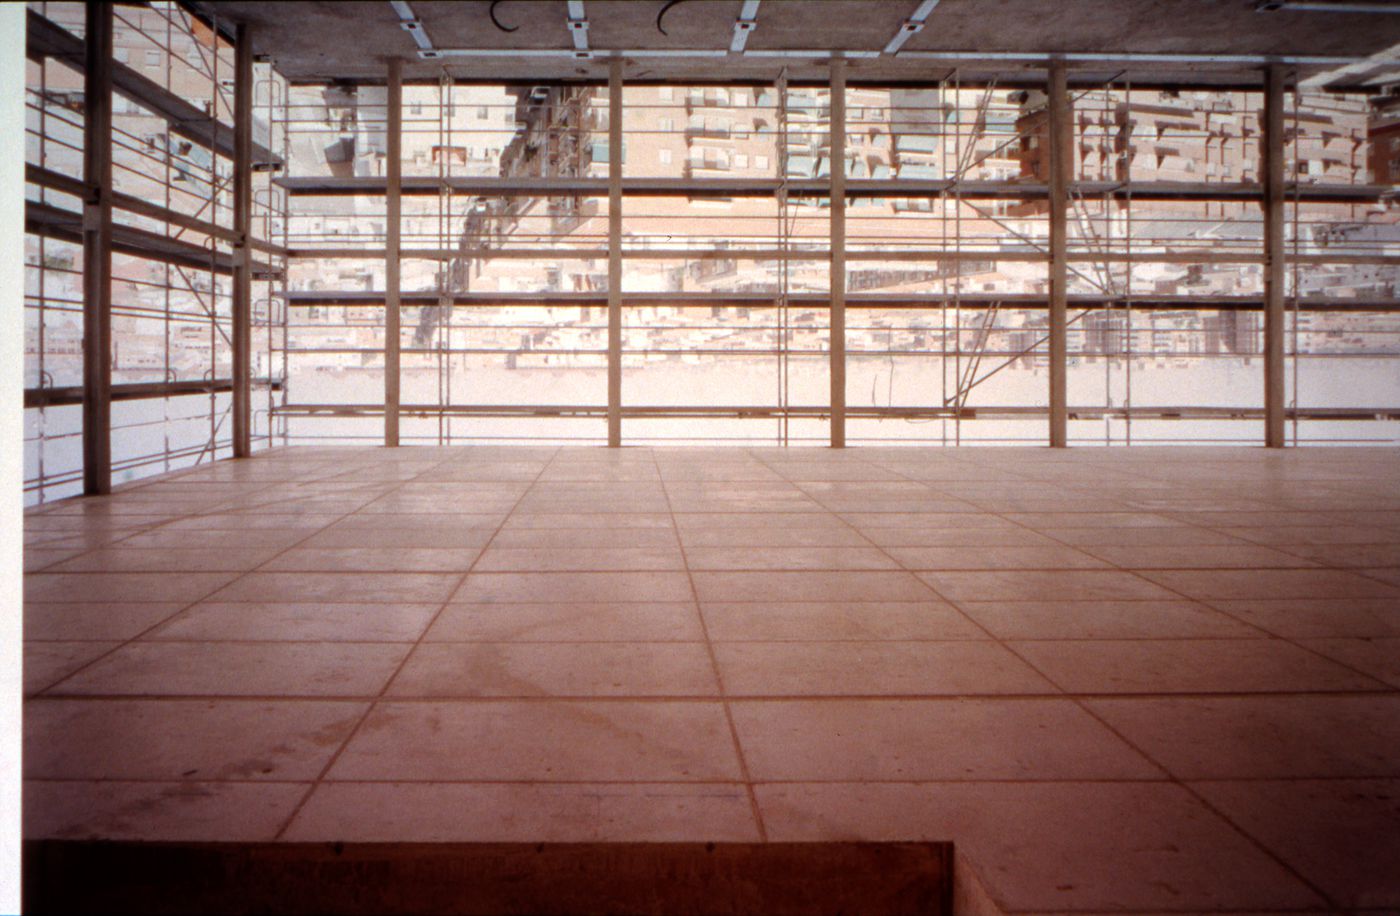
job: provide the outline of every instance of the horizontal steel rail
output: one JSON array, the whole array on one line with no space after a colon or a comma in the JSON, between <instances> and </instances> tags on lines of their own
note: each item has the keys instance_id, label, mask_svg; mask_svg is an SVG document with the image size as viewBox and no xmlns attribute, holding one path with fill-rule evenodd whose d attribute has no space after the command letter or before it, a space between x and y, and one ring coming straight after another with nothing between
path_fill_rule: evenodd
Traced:
<instances>
[{"instance_id":1,"label":"horizontal steel rail","mask_svg":"<svg viewBox=\"0 0 1400 916\"><path fill-rule=\"evenodd\" d=\"M160 382L113 384L111 388L111 401L150 399L227 392L232 392L232 379L187 380ZM25 388L25 409L81 404L83 400L83 386ZM254 385L281 390L281 380L255 380Z\"/></svg>"}]
</instances>

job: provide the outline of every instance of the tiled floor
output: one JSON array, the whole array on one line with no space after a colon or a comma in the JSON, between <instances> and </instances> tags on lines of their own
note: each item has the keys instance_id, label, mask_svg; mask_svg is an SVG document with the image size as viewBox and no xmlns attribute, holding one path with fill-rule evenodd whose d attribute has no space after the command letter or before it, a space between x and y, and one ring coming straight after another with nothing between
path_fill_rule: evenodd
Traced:
<instances>
[{"instance_id":1,"label":"tiled floor","mask_svg":"<svg viewBox=\"0 0 1400 916\"><path fill-rule=\"evenodd\" d=\"M66 501L27 516L26 832L28 836L252 840L949 839L1005 912L1398 911L1400 896L1400 450L609 450L495 447L450 449L290 449L157 479L108 498Z\"/></svg>"}]
</instances>

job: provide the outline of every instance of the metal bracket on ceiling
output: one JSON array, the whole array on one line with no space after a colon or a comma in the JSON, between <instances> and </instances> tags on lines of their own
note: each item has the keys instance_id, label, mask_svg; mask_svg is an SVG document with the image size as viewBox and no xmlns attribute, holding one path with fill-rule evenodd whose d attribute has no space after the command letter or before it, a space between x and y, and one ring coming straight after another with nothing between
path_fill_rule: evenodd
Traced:
<instances>
[{"instance_id":1,"label":"metal bracket on ceiling","mask_svg":"<svg viewBox=\"0 0 1400 916\"><path fill-rule=\"evenodd\" d=\"M745 46L749 35L757 26L756 16L761 0L744 0L739 17L735 23L729 51L733 53L742 54L745 50Z\"/></svg>"},{"instance_id":2,"label":"metal bracket on ceiling","mask_svg":"<svg viewBox=\"0 0 1400 916\"><path fill-rule=\"evenodd\" d=\"M902 23L898 31L882 50L883 54L891 55L896 54L907 40L915 34L923 30L927 18L938 4L940 0L923 0L910 17Z\"/></svg>"},{"instance_id":3,"label":"metal bracket on ceiling","mask_svg":"<svg viewBox=\"0 0 1400 916\"><path fill-rule=\"evenodd\" d=\"M390 0L390 4L399 18L399 24L402 29L409 33L417 46L419 57L425 59L436 59L442 56L433 45L426 31L424 24L415 16L409 3L404 0Z\"/></svg>"},{"instance_id":4,"label":"metal bracket on ceiling","mask_svg":"<svg viewBox=\"0 0 1400 916\"><path fill-rule=\"evenodd\" d=\"M592 59L594 55L589 47L588 38L589 24L586 17L583 0L568 0L568 26L574 47L573 58L584 60Z\"/></svg>"}]
</instances>

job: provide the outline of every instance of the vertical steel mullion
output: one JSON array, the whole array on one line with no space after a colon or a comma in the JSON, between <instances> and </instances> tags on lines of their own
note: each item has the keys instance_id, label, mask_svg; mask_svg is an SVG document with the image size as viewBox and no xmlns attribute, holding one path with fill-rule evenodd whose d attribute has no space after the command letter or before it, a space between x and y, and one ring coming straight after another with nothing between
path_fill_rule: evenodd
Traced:
<instances>
[{"instance_id":1,"label":"vertical steel mullion","mask_svg":"<svg viewBox=\"0 0 1400 916\"><path fill-rule=\"evenodd\" d=\"M621 400L622 396L621 311L622 273L621 249L622 239L623 116L622 99L622 59L615 57L609 60L609 159L608 272L607 397L607 424L608 446L615 448L621 446Z\"/></svg>"},{"instance_id":2,"label":"vertical steel mullion","mask_svg":"<svg viewBox=\"0 0 1400 916\"><path fill-rule=\"evenodd\" d=\"M385 397L384 414L384 446L391 447L399 446L401 277L401 179L402 167L401 144L402 122L402 61L396 58L388 61L386 104L386 220L384 382Z\"/></svg>"},{"instance_id":3,"label":"vertical steel mullion","mask_svg":"<svg viewBox=\"0 0 1400 916\"><path fill-rule=\"evenodd\" d=\"M1049 215L1050 256L1049 271L1050 298L1049 321L1049 444L1053 447L1066 447L1067 441L1067 218L1069 175L1072 159L1070 115L1066 71L1063 61L1054 60L1049 68L1047 113L1048 117Z\"/></svg>"},{"instance_id":4,"label":"vertical steel mullion","mask_svg":"<svg viewBox=\"0 0 1400 916\"><path fill-rule=\"evenodd\" d=\"M251 453L251 330L252 260L251 234L252 190L252 144L253 60L250 28L245 24L239 24L236 31L235 60L233 214L233 230L238 240L233 250L232 307L232 422L233 454L235 458L249 457Z\"/></svg>"},{"instance_id":5,"label":"vertical steel mullion","mask_svg":"<svg viewBox=\"0 0 1400 916\"><path fill-rule=\"evenodd\" d=\"M85 195L83 229L83 323L84 389L82 433L84 494L95 495L111 493L111 283L112 93L113 7L107 3L91 3L86 6L85 55L84 166Z\"/></svg>"},{"instance_id":6,"label":"vertical steel mullion","mask_svg":"<svg viewBox=\"0 0 1400 916\"><path fill-rule=\"evenodd\" d=\"M830 366L830 446L836 449L846 446L846 359L845 296L846 292L845 103L846 74L844 58L832 59L830 69L829 130L830 164L829 173L830 279L829 344Z\"/></svg>"},{"instance_id":7,"label":"vertical steel mullion","mask_svg":"<svg viewBox=\"0 0 1400 916\"><path fill-rule=\"evenodd\" d=\"M1264 122L1261 140L1264 182L1261 201L1264 223L1263 259L1265 302L1264 329L1264 366L1265 446L1278 449L1285 445L1284 297L1285 267L1284 223L1284 107L1285 73L1281 65L1270 65L1265 74Z\"/></svg>"}]
</instances>

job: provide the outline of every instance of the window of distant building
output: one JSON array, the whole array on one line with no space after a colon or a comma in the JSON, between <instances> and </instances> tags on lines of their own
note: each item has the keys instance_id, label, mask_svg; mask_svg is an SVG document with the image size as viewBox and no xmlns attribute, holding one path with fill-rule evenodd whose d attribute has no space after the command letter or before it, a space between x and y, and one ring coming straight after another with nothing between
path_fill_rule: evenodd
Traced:
<instances>
[{"instance_id":1,"label":"window of distant building","mask_svg":"<svg viewBox=\"0 0 1400 916\"><path fill-rule=\"evenodd\" d=\"M675 127L674 119L667 117L659 118L658 125L658 129L663 133L670 133L674 131Z\"/></svg>"},{"instance_id":2,"label":"window of distant building","mask_svg":"<svg viewBox=\"0 0 1400 916\"><path fill-rule=\"evenodd\" d=\"M749 166L749 157L745 154L736 154L734 158L734 167L737 169L747 169Z\"/></svg>"},{"instance_id":3,"label":"window of distant building","mask_svg":"<svg viewBox=\"0 0 1400 916\"><path fill-rule=\"evenodd\" d=\"M435 163L447 161L452 161L461 164L466 164L468 157L466 148L459 146L433 146L432 151L432 161Z\"/></svg>"},{"instance_id":4,"label":"window of distant building","mask_svg":"<svg viewBox=\"0 0 1400 916\"><path fill-rule=\"evenodd\" d=\"M119 47L114 49L114 56L117 61L124 64L128 63L130 58L129 49Z\"/></svg>"},{"instance_id":5,"label":"window of distant building","mask_svg":"<svg viewBox=\"0 0 1400 916\"><path fill-rule=\"evenodd\" d=\"M660 164L666 165L672 163L672 151L669 149L658 149L658 157Z\"/></svg>"},{"instance_id":6,"label":"window of distant building","mask_svg":"<svg viewBox=\"0 0 1400 916\"><path fill-rule=\"evenodd\" d=\"M487 120L489 117L489 110L487 106L478 106L476 116L478 120Z\"/></svg>"},{"instance_id":7,"label":"window of distant building","mask_svg":"<svg viewBox=\"0 0 1400 916\"><path fill-rule=\"evenodd\" d=\"M769 168L769 158L765 155L756 155L754 158L754 166L756 169L765 170Z\"/></svg>"},{"instance_id":8,"label":"window of distant building","mask_svg":"<svg viewBox=\"0 0 1400 916\"><path fill-rule=\"evenodd\" d=\"M155 50L147 50L145 53L145 65L148 67L159 67L160 63L160 52Z\"/></svg>"}]
</instances>

